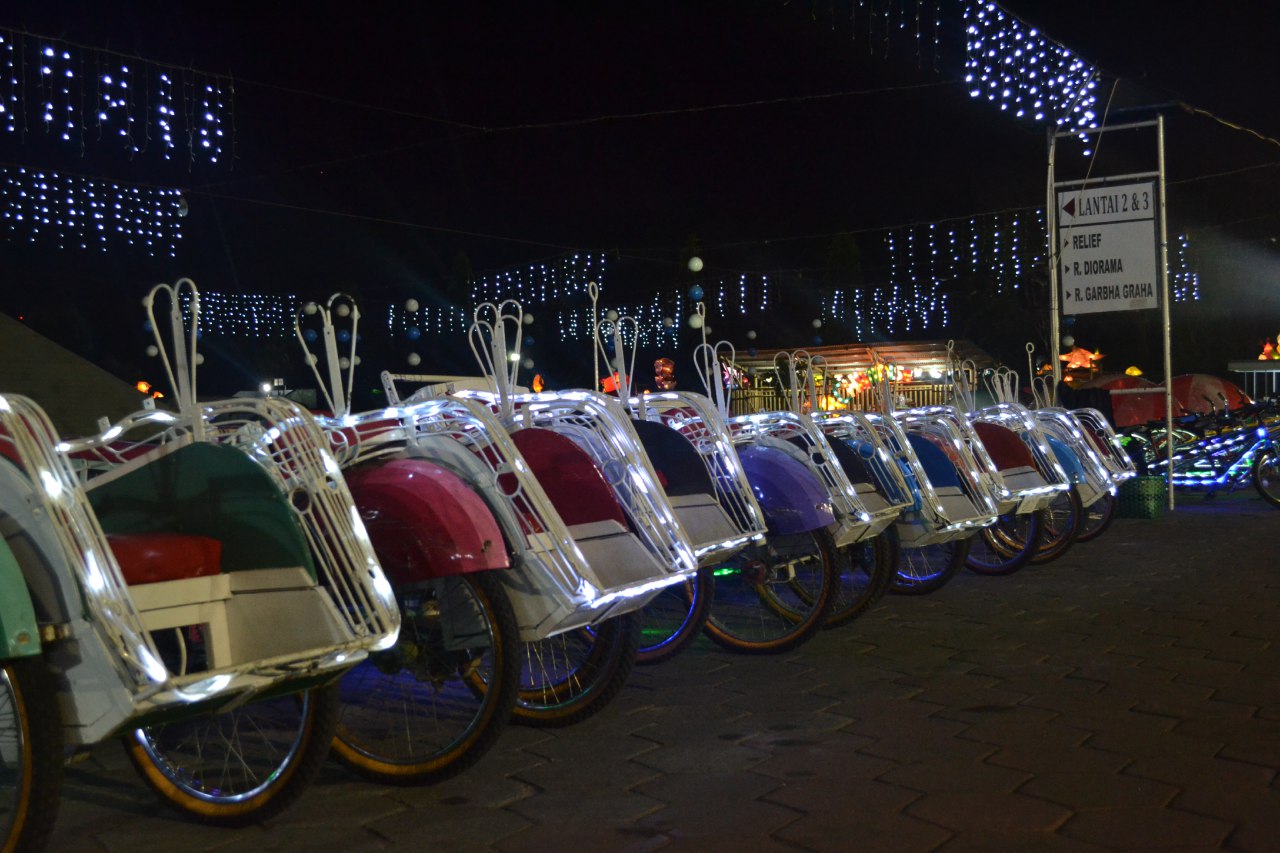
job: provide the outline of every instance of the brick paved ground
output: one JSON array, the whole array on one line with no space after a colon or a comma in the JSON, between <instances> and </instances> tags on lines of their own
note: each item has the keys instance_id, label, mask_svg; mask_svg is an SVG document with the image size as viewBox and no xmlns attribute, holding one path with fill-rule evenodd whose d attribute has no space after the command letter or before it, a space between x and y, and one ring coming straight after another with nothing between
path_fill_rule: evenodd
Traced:
<instances>
[{"instance_id":1,"label":"brick paved ground","mask_svg":"<svg viewBox=\"0 0 1280 853\"><path fill-rule=\"evenodd\" d=\"M72 769L51 850L271 850L728 851L1205 850L1280 850L1280 553L1280 512L1253 498L1212 503L1193 502L1158 521L1120 519L1100 540L1076 547L1061 560L1001 579L964 575L931 597L888 599L851 627L824 633L796 653L776 658L735 657L704 642L670 663L637 671L616 703L591 721L561 731L510 729L496 750L463 777L432 789L389 789L366 784L332 764L298 805L270 824L232 832L195 827L157 805L112 743Z\"/></svg>"}]
</instances>

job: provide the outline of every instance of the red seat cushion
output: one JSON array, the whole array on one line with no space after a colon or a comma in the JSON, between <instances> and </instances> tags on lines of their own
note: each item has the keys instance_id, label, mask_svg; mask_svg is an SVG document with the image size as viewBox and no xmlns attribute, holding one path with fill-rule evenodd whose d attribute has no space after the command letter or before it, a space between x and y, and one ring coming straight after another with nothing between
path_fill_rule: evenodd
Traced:
<instances>
[{"instance_id":1,"label":"red seat cushion","mask_svg":"<svg viewBox=\"0 0 1280 853\"><path fill-rule=\"evenodd\" d=\"M108 542L122 570L126 583L139 584L216 575L221 571L221 544L218 540L203 536L161 532L113 534L107 536Z\"/></svg>"}]
</instances>

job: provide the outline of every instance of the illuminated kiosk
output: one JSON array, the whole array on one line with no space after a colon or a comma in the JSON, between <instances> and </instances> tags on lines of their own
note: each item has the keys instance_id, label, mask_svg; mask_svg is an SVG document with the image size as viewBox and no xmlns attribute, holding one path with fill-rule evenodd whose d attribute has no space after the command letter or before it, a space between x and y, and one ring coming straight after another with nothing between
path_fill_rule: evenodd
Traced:
<instances>
[{"instance_id":1,"label":"illuminated kiosk","mask_svg":"<svg viewBox=\"0 0 1280 853\"><path fill-rule=\"evenodd\" d=\"M953 385L947 373L948 342L943 340L908 342L860 343L807 347L804 351L826 363L820 367L819 401L823 409L873 410L877 408L872 391L878 361L886 365L890 372L891 387L901 408L951 403ZM786 393L774 368L774 357L789 349L761 349L751 356L739 355L732 372L735 385L732 406L734 414L782 410L787 408ZM968 340L955 340L953 356L977 373L999 365L994 358ZM979 376L970 376L971 387L980 387Z\"/></svg>"}]
</instances>

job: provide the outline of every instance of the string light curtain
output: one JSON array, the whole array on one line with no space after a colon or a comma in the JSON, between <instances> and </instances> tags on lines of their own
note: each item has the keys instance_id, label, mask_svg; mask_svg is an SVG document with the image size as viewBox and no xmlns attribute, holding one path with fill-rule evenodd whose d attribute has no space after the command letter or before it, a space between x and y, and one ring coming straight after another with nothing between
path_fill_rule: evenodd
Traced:
<instances>
[{"instance_id":1,"label":"string light curtain","mask_svg":"<svg viewBox=\"0 0 1280 853\"><path fill-rule=\"evenodd\" d=\"M1053 124L1059 129L1084 130L1097 127L1097 82L1101 72L1065 47L1044 37L1037 31L994 3L983 0L964 0L963 15L965 30L965 80L971 98L985 100L1017 118Z\"/></svg>"},{"instance_id":2,"label":"string light curtain","mask_svg":"<svg viewBox=\"0 0 1280 853\"><path fill-rule=\"evenodd\" d=\"M576 297L587 298L587 284L594 281L602 286L606 269L606 254L582 252L566 255L553 260L484 274L473 280L470 297L474 303L497 302L506 299L514 299L524 304L544 304Z\"/></svg>"},{"instance_id":3,"label":"string light curtain","mask_svg":"<svg viewBox=\"0 0 1280 853\"><path fill-rule=\"evenodd\" d=\"M105 252L110 246L126 246L153 256L175 256L177 245L182 236L182 201L179 190L136 186L20 167L0 167L0 216L11 239L32 243L47 242L62 248L95 249Z\"/></svg>"},{"instance_id":4,"label":"string light curtain","mask_svg":"<svg viewBox=\"0 0 1280 853\"><path fill-rule=\"evenodd\" d=\"M40 136L84 155L92 149L123 151L131 158L149 157L187 162L189 168L198 165L220 165L230 168L234 152L233 84L229 77L145 61L19 31L0 29L0 120L2 128L23 143Z\"/></svg>"}]
</instances>

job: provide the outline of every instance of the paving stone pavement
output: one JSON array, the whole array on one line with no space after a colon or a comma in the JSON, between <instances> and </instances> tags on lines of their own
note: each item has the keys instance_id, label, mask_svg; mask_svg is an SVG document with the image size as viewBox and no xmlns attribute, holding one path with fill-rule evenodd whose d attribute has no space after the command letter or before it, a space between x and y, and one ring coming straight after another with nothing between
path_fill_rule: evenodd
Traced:
<instances>
[{"instance_id":1,"label":"paving stone pavement","mask_svg":"<svg viewBox=\"0 0 1280 853\"><path fill-rule=\"evenodd\" d=\"M1120 519L1097 541L1078 545L1060 560L999 579L964 574L930 597L890 597L850 627L828 631L792 654L757 658L731 655L703 641L673 662L637 670L617 701L594 719L560 730L508 729L495 751L461 777L433 788L383 788L363 782L333 763L297 805L265 825L230 832L192 825L157 804L113 743L71 767L51 850L472 851L713 851L1280 850L1280 569L1275 551L1280 513L1255 498L1191 501L1159 521Z\"/></svg>"}]
</instances>

